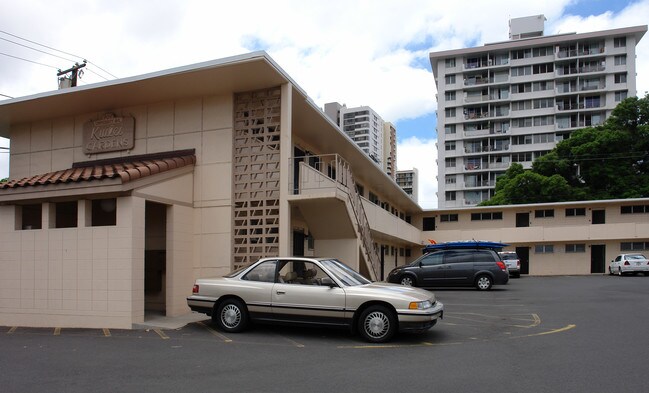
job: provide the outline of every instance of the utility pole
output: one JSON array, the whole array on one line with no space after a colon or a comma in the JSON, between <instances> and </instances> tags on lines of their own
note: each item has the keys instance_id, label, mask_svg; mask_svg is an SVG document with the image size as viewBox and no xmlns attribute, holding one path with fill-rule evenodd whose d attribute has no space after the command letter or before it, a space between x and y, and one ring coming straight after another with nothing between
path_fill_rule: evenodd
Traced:
<instances>
[{"instance_id":1,"label":"utility pole","mask_svg":"<svg viewBox=\"0 0 649 393\"><path fill-rule=\"evenodd\" d=\"M69 87L73 87L77 86L77 81L78 77L83 73L78 70L86 66L87 62L85 59L82 64L76 63L70 68L64 71L58 70L57 77L61 77L59 80L59 89ZM71 73L69 77L66 76L62 77L61 76L69 73Z\"/></svg>"}]
</instances>

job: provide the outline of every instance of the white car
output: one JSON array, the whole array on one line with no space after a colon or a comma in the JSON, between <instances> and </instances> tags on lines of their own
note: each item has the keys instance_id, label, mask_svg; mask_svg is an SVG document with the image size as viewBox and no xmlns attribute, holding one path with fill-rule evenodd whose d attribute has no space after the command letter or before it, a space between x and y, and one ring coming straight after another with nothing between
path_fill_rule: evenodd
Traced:
<instances>
[{"instance_id":1,"label":"white car","mask_svg":"<svg viewBox=\"0 0 649 393\"><path fill-rule=\"evenodd\" d=\"M512 277L520 277L520 268L521 266L520 259L516 252L512 251L503 251L498 253L502 260L506 265L508 269L509 273Z\"/></svg>"},{"instance_id":2,"label":"white car","mask_svg":"<svg viewBox=\"0 0 649 393\"><path fill-rule=\"evenodd\" d=\"M649 274L649 261L643 254L632 253L634 254L620 254L609 264L609 274L615 274L622 275L626 273L635 273L642 272L645 274Z\"/></svg>"},{"instance_id":3,"label":"white car","mask_svg":"<svg viewBox=\"0 0 649 393\"><path fill-rule=\"evenodd\" d=\"M221 330L234 333L242 330L251 322L270 322L350 328L359 332L369 342L386 342L398 331L423 332L435 325L438 319L443 317L444 305L435 298L433 293L426 290L381 282L371 282L343 263L333 258L279 257L262 259L252 265L235 271L223 277L197 279L191 296L186 299L191 310L209 315Z\"/></svg>"}]
</instances>

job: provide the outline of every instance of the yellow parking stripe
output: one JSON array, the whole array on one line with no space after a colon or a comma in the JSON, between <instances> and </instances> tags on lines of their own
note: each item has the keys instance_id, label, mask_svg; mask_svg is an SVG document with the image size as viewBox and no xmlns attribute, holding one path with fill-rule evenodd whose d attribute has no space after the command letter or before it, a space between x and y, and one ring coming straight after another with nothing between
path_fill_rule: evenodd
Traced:
<instances>
[{"instance_id":1,"label":"yellow parking stripe","mask_svg":"<svg viewBox=\"0 0 649 393\"><path fill-rule=\"evenodd\" d=\"M109 329L107 328L103 328L103 333L105 337L111 337L111 334Z\"/></svg>"},{"instance_id":2,"label":"yellow parking stripe","mask_svg":"<svg viewBox=\"0 0 649 393\"><path fill-rule=\"evenodd\" d=\"M158 329L154 329L155 332L164 340L169 339L169 338L162 330Z\"/></svg>"},{"instance_id":3,"label":"yellow parking stripe","mask_svg":"<svg viewBox=\"0 0 649 393\"><path fill-rule=\"evenodd\" d=\"M10 330L5 333L9 334L13 334L17 329L17 328L15 325L14 327L12 327L9 329Z\"/></svg>"},{"instance_id":4,"label":"yellow parking stripe","mask_svg":"<svg viewBox=\"0 0 649 393\"><path fill-rule=\"evenodd\" d=\"M210 332L210 333L228 343L232 342L232 340L223 335L217 331L206 325L202 322L201 323L200 321L196 323L201 326Z\"/></svg>"},{"instance_id":5,"label":"yellow parking stripe","mask_svg":"<svg viewBox=\"0 0 649 393\"><path fill-rule=\"evenodd\" d=\"M54 330L54 334L55 336L59 336L61 333L61 329L60 327L56 327Z\"/></svg>"}]
</instances>

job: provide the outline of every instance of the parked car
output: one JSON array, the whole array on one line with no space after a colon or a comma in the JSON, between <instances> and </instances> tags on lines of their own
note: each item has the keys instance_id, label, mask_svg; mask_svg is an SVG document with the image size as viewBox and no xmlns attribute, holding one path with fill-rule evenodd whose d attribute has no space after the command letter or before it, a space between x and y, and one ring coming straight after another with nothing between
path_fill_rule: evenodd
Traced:
<instances>
[{"instance_id":1,"label":"parked car","mask_svg":"<svg viewBox=\"0 0 649 393\"><path fill-rule=\"evenodd\" d=\"M226 332L239 332L245 329L250 322L275 322L306 325L317 325L348 328L358 331L365 340L372 342L387 342L398 331L423 332L435 325L438 319L443 317L444 305L436 299L434 294L425 290L378 282L373 283L337 259L285 257L261 259L250 266L235 271L223 277L197 279L193 288L193 293L186 302L193 311L208 314L220 329Z\"/></svg>"},{"instance_id":2,"label":"parked car","mask_svg":"<svg viewBox=\"0 0 649 393\"><path fill-rule=\"evenodd\" d=\"M510 276L518 278L520 275L520 267L521 265L519 257L515 251L502 251L498 253L502 260L506 265L508 269Z\"/></svg>"},{"instance_id":3,"label":"parked car","mask_svg":"<svg viewBox=\"0 0 649 393\"><path fill-rule=\"evenodd\" d=\"M635 273L642 272L645 274L649 274L649 261L643 254L635 253L630 254L620 254L613 260L611 262L609 266L609 274L617 274L621 276L626 273Z\"/></svg>"},{"instance_id":4,"label":"parked car","mask_svg":"<svg viewBox=\"0 0 649 393\"><path fill-rule=\"evenodd\" d=\"M397 283L407 286L417 286L425 288L447 286L474 286L479 290L489 290L494 285L502 285L508 283L509 275L506 265L495 250L507 246L501 243L474 241L468 242L451 242L429 245L424 250L425 254L410 264L398 267L392 270L386 280L391 283Z\"/></svg>"}]
</instances>

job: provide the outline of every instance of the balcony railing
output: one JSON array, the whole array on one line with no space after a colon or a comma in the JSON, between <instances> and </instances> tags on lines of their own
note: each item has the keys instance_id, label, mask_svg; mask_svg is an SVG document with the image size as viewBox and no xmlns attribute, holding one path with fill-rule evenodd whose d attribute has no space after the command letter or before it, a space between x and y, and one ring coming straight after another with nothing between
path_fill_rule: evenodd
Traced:
<instances>
[{"instance_id":1,"label":"balcony railing","mask_svg":"<svg viewBox=\"0 0 649 393\"><path fill-rule=\"evenodd\" d=\"M355 181L349 164L338 154L296 157L290 158L290 166L292 175L289 183L290 191L295 195L307 194L311 191L337 189L346 193L353 213L358 234L362 243L367 263L369 264L375 279L379 280L380 260L378 251L374 246L371 235L369 223L363 205L361 197L357 191ZM298 165L302 165L303 169L298 172L299 176L294 176ZM305 173L309 168L309 176Z\"/></svg>"}]
</instances>

